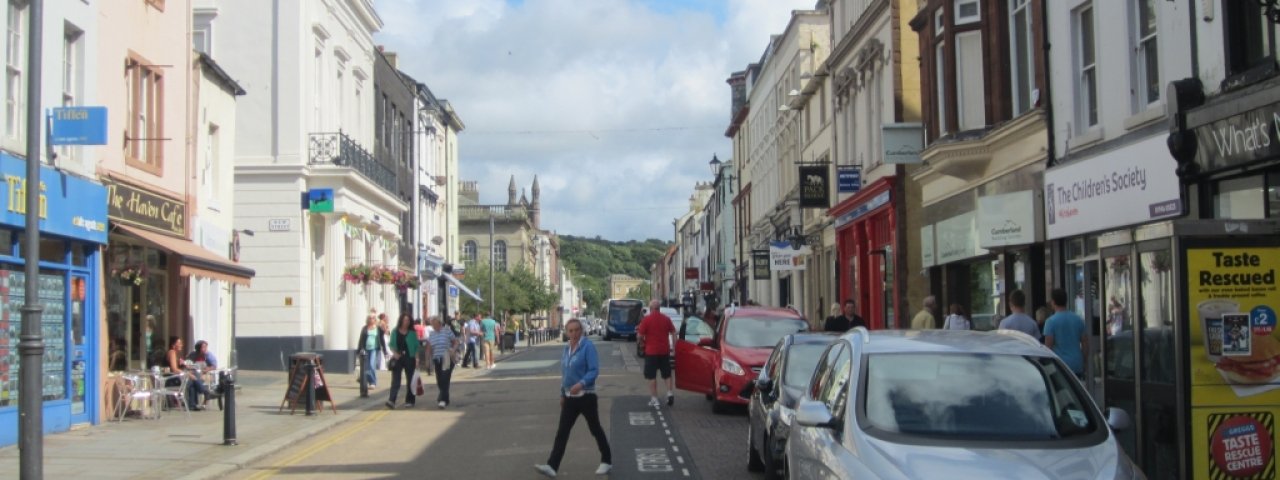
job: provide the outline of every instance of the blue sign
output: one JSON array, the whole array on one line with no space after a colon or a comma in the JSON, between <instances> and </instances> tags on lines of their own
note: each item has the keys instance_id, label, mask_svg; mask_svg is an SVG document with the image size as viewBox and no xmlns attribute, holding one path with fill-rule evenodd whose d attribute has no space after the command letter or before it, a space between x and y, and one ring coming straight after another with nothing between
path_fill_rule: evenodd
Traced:
<instances>
[{"instance_id":1,"label":"blue sign","mask_svg":"<svg viewBox=\"0 0 1280 480\"><path fill-rule=\"evenodd\" d=\"M838 193L855 193L861 190L861 172L860 167L851 165L837 166Z\"/></svg>"},{"instance_id":2,"label":"blue sign","mask_svg":"<svg viewBox=\"0 0 1280 480\"><path fill-rule=\"evenodd\" d=\"M455 286L450 284L447 288L447 292L449 297L453 297L455 298L459 296L459 289Z\"/></svg>"},{"instance_id":3,"label":"blue sign","mask_svg":"<svg viewBox=\"0 0 1280 480\"><path fill-rule=\"evenodd\" d=\"M98 183L72 176L42 165L39 186L40 200L39 223L41 232L103 244L107 243L107 189ZM26 161L5 153L0 153L0 184L5 189L0 195L0 224L24 229L26 220L26 191L34 185L28 185L26 174Z\"/></svg>"},{"instance_id":4,"label":"blue sign","mask_svg":"<svg viewBox=\"0 0 1280 480\"><path fill-rule=\"evenodd\" d=\"M107 145L107 107L60 107L51 109L50 118L50 145Z\"/></svg>"},{"instance_id":5,"label":"blue sign","mask_svg":"<svg viewBox=\"0 0 1280 480\"><path fill-rule=\"evenodd\" d=\"M312 189L308 191L308 210L314 213L330 213L334 211L334 191L330 188L321 188L319 189Z\"/></svg>"},{"instance_id":6,"label":"blue sign","mask_svg":"<svg viewBox=\"0 0 1280 480\"><path fill-rule=\"evenodd\" d=\"M834 225L837 229L876 209L889 203L890 199L890 191L887 190L878 194L874 197L837 218Z\"/></svg>"}]
</instances>

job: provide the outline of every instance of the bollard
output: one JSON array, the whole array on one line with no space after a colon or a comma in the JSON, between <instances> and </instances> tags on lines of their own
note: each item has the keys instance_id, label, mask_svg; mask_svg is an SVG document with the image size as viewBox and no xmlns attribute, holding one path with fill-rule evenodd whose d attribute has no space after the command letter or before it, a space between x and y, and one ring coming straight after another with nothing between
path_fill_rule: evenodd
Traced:
<instances>
[{"instance_id":1,"label":"bollard","mask_svg":"<svg viewBox=\"0 0 1280 480\"><path fill-rule=\"evenodd\" d=\"M238 445L237 438L235 420L235 391L234 378L231 371L223 371L219 375L222 399L224 407L223 414L223 420L224 438L223 445L230 446Z\"/></svg>"},{"instance_id":2,"label":"bollard","mask_svg":"<svg viewBox=\"0 0 1280 480\"><path fill-rule=\"evenodd\" d=\"M305 406L305 415L312 416L316 414L315 409L315 363L308 363L305 367L305 373L307 376L306 382L307 388Z\"/></svg>"},{"instance_id":3,"label":"bollard","mask_svg":"<svg viewBox=\"0 0 1280 480\"><path fill-rule=\"evenodd\" d=\"M367 398L369 393L367 378L368 361L368 355L363 352L358 352L359 357L358 360L359 368L358 372L359 376L359 390L361 398Z\"/></svg>"}]
</instances>

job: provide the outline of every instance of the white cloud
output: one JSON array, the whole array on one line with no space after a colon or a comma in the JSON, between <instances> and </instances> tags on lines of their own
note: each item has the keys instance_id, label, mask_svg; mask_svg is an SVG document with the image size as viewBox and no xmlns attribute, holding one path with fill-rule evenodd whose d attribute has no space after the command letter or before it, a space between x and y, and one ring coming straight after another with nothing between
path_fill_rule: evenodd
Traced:
<instances>
[{"instance_id":1,"label":"white cloud","mask_svg":"<svg viewBox=\"0 0 1280 480\"><path fill-rule=\"evenodd\" d=\"M815 0L700 0L694 3L648 0L528 0L512 3L500 0L377 0L376 7L386 26L374 39L399 55L401 68L451 102L467 126L460 138L460 167L463 179L479 181L483 203L505 203L510 176L515 174L518 188L528 188L535 173L540 179L543 227L563 233L620 240L671 237L671 220L685 212L695 182L711 180L707 165L713 152L724 158L731 156L731 144L723 135L729 116L728 75L757 60L772 34L782 33L792 9L812 8Z\"/></svg>"}]
</instances>

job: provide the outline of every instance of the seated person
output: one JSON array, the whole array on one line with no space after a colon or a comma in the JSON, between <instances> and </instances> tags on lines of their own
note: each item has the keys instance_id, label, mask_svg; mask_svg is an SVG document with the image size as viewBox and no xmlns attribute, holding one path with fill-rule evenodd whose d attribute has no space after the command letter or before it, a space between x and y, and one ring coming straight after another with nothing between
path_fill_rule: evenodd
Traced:
<instances>
[{"instance_id":1,"label":"seated person","mask_svg":"<svg viewBox=\"0 0 1280 480\"><path fill-rule=\"evenodd\" d=\"M194 345L194 349L187 355L187 360L197 363L203 363L207 368L212 369L218 368L216 358L212 352L208 350L208 342L201 340Z\"/></svg>"},{"instance_id":2,"label":"seated person","mask_svg":"<svg viewBox=\"0 0 1280 480\"><path fill-rule=\"evenodd\" d=\"M109 357L109 371L123 371L128 369L128 361L127 346L122 338L115 338L112 342Z\"/></svg>"},{"instance_id":3,"label":"seated person","mask_svg":"<svg viewBox=\"0 0 1280 480\"><path fill-rule=\"evenodd\" d=\"M196 396L201 393L208 398L214 395L204 384L199 375L193 371L186 370L184 363L179 360L183 345L182 339L176 336L171 336L169 342L169 347L166 364L172 373L180 372L189 377L186 395L187 406L189 410L204 410L196 401ZM176 386L180 384L180 379L173 378L166 381L166 386Z\"/></svg>"}]
</instances>

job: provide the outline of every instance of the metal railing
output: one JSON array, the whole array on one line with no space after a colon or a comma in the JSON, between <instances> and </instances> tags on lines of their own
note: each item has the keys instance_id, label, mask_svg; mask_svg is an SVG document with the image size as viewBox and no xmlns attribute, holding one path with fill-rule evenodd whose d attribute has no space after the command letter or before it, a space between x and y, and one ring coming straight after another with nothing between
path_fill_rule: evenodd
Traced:
<instances>
[{"instance_id":1,"label":"metal railing","mask_svg":"<svg viewBox=\"0 0 1280 480\"><path fill-rule=\"evenodd\" d=\"M371 153L363 148L355 141L342 132L312 133L309 139L309 163L313 165L333 165L352 168L390 194L398 198L395 172L378 162Z\"/></svg>"}]
</instances>

